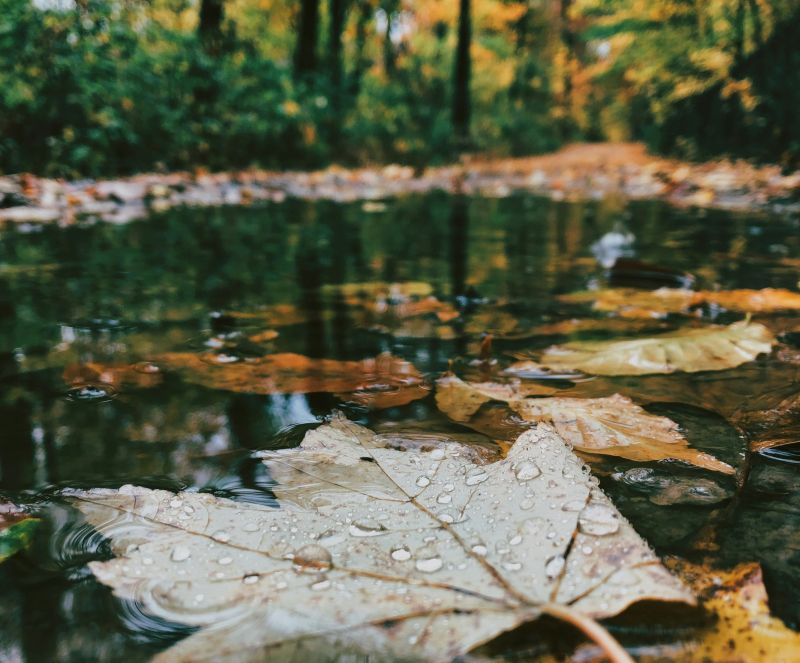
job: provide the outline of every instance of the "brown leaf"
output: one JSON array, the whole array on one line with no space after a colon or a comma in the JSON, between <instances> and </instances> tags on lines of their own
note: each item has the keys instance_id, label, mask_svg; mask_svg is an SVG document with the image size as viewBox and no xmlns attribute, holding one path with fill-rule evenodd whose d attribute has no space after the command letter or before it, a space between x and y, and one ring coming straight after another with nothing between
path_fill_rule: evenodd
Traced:
<instances>
[{"instance_id":1,"label":"brown leaf","mask_svg":"<svg viewBox=\"0 0 800 663\"><path fill-rule=\"evenodd\" d=\"M753 360L760 354L769 353L775 341L768 329L762 325L744 320L727 326L711 326L685 329L648 337L605 341L573 342L548 348L538 359L541 364L553 370L576 370L595 375L643 375L659 373L714 371L732 368Z\"/></svg>"},{"instance_id":2,"label":"brown leaf","mask_svg":"<svg viewBox=\"0 0 800 663\"><path fill-rule=\"evenodd\" d=\"M750 289L741 289L722 291L696 291L674 288L661 288L654 290L644 290L629 288L617 288L573 293L559 296L559 300L569 303L592 303L594 310L613 313L628 318L659 318L671 314L688 314L692 308L705 304L714 304L731 311L746 313L767 313L800 309L800 293L782 289L765 288L760 290Z\"/></svg>"},{"instance_id":3,"label":"brown leaf","mask_svg":"<svg viewBox=\"0 0 800 663\"><path fill-rule=\"evenodd\" d=\"M706 453L693 449L679 432L677 424L668 418L651 415L627 398L618 394L603 398L526 398L526 385L501 385L489 383L472 384L464 382L454 375L448 375L437 382L436 402L439 408L453 420L464 422L471 426L470 420L482 405L492 400L505 402L523 421L534 423L546 423L554 426L559 435L578 450L588 453L618 456L642 462L676 459L710 470L731 474L735 471L731 466ZM507 430L515 422L501 419ZM479 431L489 434L485 421Z\"/></svg>"},{"instance_id":4,"label":"brown leaf","mask_svg":"<svg viewBox=\"0 0 800 663\"><path fill-rule=\"evenodd\" d=\"M440 410L445 413L454 421L463 422L469 421L471 417L483 404L494 400L506 402L531 396L542 396L551 395L558 392L557 388L532 382L523 382L519 380L507 383L485 382L476 383L464 381L452 374L448 374L437 380L436 391L436 403Z\"/></svg>"},{"instance_id":5,"label":"brown leaf","mask_svg":"<svg viewBox=\"0 0 800 663\"><path fill-rule=\"evenodd\" d=\"M331 392L373 407L389 407L425 397L429 392L419 371L407 361L387 354L359 361L344 361L329 359L316 359L293 353L282 353L227 363L216 363L214 354L167 353L152 358L154 362L165 370L175 371L188 381L214 389L243 393L265 394Z\"/></svg>"},{"instance_id":6,"label":"brown leaf","mask_svg":"<svg viewBox=\"0 0 800 663\"><path fill-rule=\"evenodd\" d=\"M624 457L630 460L644 462L669 459L680 460L705 469L731 474L735 472L731 466L706 453L691 448L679 430L677 424L668 418L650 414L624 396L617 394L604 398L584 399L563 397L516 400L509 403L510 407L526 421L551 423L561 437L577 449L584 452Z\"/></svg>"},{"instance_id":7,"label":"brown leaf","mask_svg":"<svg viewBox=\"0 0 800 663\"><path fill-rule=\"evenodd\" d=\"M134 364L104 364L97 362L91 362L82 364L72 364L65 367L63 377L65 383L71 386L77 386L89 384L106 384L116 388L127 387L148 388L156 386L162 382L162 375L158 366L150 362L141 362Z\"/></svg>"}]
</instances>

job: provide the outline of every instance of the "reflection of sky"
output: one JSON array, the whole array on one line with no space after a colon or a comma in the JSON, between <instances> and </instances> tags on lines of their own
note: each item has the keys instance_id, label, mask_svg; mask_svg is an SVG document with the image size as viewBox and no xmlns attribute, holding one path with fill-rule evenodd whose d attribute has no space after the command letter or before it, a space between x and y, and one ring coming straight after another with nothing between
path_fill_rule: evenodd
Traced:
<instances>
[{"instance_id":1,"label":"reflection of sky","mask_svg":"<svg viewBox=\"0 0 800 663\"><path fill-rule=\"evenodd\" d=\"M394 13L392 17L390 32L390 39L394 44L398 44L413 32L414 25L412 12L404 12ZM389 23L387 14L384 9L378 8L375 13L376 32L381 35L385 35Z\"/></svg>"},{"instance_id":2,"label":"reflection of sky","mask_svg":"<svg viewBox=\"0 0 800 663\"><path fill-rule=\"evenodd\" d=\"M74 0L32 0L33 6L40 10L47 11L45 10L64 11L70 11L75 9L76 5Z\"/></svg>"},{"instance_id":3,"label":"reflection of sky","mask_svg":"<svg viewBox=\"0 0 800 663\"><path fill-rule=\"evenodd\" d=\"M310 409L305 395L301 394L289 394L287 395L280 394L270 396L267 409L271 418L279 428L283 428L294 425L305 423L312 423L317 421L317 417L314 416Z\"/></svg>"}]
</instances>

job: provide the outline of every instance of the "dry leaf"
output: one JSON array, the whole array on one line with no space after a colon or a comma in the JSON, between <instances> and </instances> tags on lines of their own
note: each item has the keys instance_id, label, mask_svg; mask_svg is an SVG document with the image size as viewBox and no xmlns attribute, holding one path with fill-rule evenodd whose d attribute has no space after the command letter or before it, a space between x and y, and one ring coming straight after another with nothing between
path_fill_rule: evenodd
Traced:
<instances>
[{"instance_id":1,"label":"dry leaf","mask_svg":"<svg viewBox=\"0 0 800 663\"><path fill-rule=\"evenodd\" d=\"M577 370L596 375L642 375L660 373L713 371L732 368L753 360L760 354L770 352L775 340L767 328L761 325L744 320L727 326L713 326L687 329L648 337L607 341L574 342L548 348L538 359L541 364L553 370Z\"/></svg>"},{"instance_id":2,"label":"dry leaf","mask_svg":"<svg viewBox=\"0 0 800 663\"><path fill-rule=\"evenodd\" d=\"M130 486L115 490L65 491L87 519L110 537L116 559L89 564L96 577L122 598L136 600L145 613L201 628L156 658L160 661L190 661L209 657L240 661L315 660L324 655L368 654L371 661L400 659L449 660L543 613L555 614L585 628L598 628L592 619L616 614L638 600L649 599L693 603L693 597L664 567L593 482L586 469L553 430L544 425L522 434L503 461L481 465L471 447L450 443L426 451L385 448L372 432L339 417L307 434L300 448L263 454L281 508L235 502L202 493L173 493Z\"/></svg>"},{"instance_id":3,"label":"dry leaf","mask_svg":"<svg viewBox=\"0 0 800 663\"><path fill-rule=\"evenodd\" d=\"M505 402L525 422L550 424L563 439L581 452L618 456L642 462L677 459L709 470L732 474L735 469L711 455L691 448L679 431L677 424L668 418L650 414L627 398L618 394L603 398L526 398L525 388L485 383L475 385L464 382L455 376L449 375L437 381L436 401L439 408L452 419L472 425L470 419L483 404L492 400ZM488 434L486 422L482 422L478 431Z\"/></svg>"},{"instance_id":4,"label":"dry leaf","mask_svg":"<svg viewBox=\"0 0 800 663\"><path fill-rule=\"evenodd\" d=\"M558 392L558 388L533 382L523 382L518 380L504 384L491 382L466 382L454 375L448 374L437 380L436 391L436 400L438 408L447 414L450 419L459 422L467 422L472 416L483 404L494 400L506 402L531 396L547 396Z\"/></svg>"},{"instance_id":5,"label":"dry leaf","mask_svg":"<svg viewBox=\"0 0 800 663\"><path fill-rule=\"evenodd\" d=\"M630 288L618 288L592 291L586 291L557 296L559 301L578 304L591 303L594 310L605 312L611 312L626 318L641 319L661 318L671 313L686 313L696 302L696 292L684 289L666 288L661 288L654 290L645 290Z\"/></svg>"},{"instance_id":6,"label":"dry leaf","mask_svg":"<svg viewBox=\"0 0 800 663\"><path fill-rule=\"evenodd\" d=\"M784 399L769 409L751 411L737 410L732 417L733 422L748 434L751 450L758 451L800 442L800 397L795 394Z\"/></svg>"},{"instance_id":7,"label":"dry leaf","mask_svg":"<svg viewBox=\"0 0 800 663\"><path fill-rule=\"evenodd\" d=\"M243 393L265 394L331 392L372 407L388 407L407 403L426 396L429 392L419 371L407 361L387 354L359 361L344 361L328 359L316 359L292 353L280 353L257 358L238 360L228 363L226 355L183 353L166 353L153 358L153 362L164 369L178 372L185 380L214 389Z\"/></svg>"},{"instance_id":8,"label":"dry leaf","mask_svg":"<svg viewBox=\"0 0 800 663\"><path fill-rule=\"evenodd\" d=\"M680 432L676 423L665 417L650 414L624 396L616 394L609 397L587 399L559 397L517 400L509 403L510 407L526 421L551 423L561 437L576 448L583 452L624 457L630 460L645 462L669 459L680 460L708 470L734 474L734 468L711 455L692 448Z\"/></svg>"},{"instance_id":9,"label":"dry leaf","mask_svg":"<svg viewBox=\"0 0 800 663\"><path fill-rule=\"evenodd\" d=\"M717 618L713 626L702 633L699 645L691 648L682 660L700 663L749 663L755 661L800 661L800 634L786 627L782 621L770 614L761 569L757 563L742 564L730 570L723 571L684 562L676 562L672 567L703 597L702 606Z\"/></svg>"},{"instance_id":10,"label":"dry leaf","mask_svg":"<svg viewBox=\"0 0 800 663\"><path fill-rule=\"evenodd\" d=\"M619 288L573 293L559 296L559 300L569 303L592 303L595 310L614 313L627 318L658 318L673 313L688 313L691 308L705 304L713 304L732 311L747 313L768 313L780 311L800 309L800 293L782 289L767 288L759 290L751 289L740 289L724 291L695 291L673 288L661 288L654 290L643 290L631 288Z\"/></svg>"}]
</instances>

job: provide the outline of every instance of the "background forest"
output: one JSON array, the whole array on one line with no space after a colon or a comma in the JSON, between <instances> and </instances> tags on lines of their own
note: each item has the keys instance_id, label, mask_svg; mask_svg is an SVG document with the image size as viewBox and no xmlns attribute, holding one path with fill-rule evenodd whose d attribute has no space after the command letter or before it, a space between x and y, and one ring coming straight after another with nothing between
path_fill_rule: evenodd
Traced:
<instances>
[{"instance_id":1,"label":"background forest","mask_svg":"<svg viewBox=\"0 0 800 663\"><path fill-rule=\"evenodd\" d=\"M800 155L800 129L794 115L800 101L800 2L791 0L336 0L0 0L0 171L75 177L194 167L222 169L256 165L273 168L310 168L332 163L355 164L398 162L419 166L451 160L466 152L506 156L548 151L569 140L645 140L652 149L692 159L724 154L797 166Z\"/></svg>"}]
</instances>

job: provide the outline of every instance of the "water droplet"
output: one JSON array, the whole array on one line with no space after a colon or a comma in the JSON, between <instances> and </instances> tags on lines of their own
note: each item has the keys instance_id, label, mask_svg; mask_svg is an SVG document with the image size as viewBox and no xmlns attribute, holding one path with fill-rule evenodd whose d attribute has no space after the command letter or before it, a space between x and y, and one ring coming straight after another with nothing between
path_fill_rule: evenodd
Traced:
<instances>
[{"instance_id":1,"label":"water droplet","mask_svg":"<svg viewBox=\"0 0 800 663\"><path fill-rule=\"evenodd\" d=\"M450 514L446 512L445 512L438 514L439 521L449 524L454 522L454 517Z\"/></svg>"},{"instance_id":2,"label":"water droplet","mask_svg":"<svg viewBox=\"0 0 800 663\"><path fill-rule=\"evenodd\" d=\"M144 557L142 560L142 564L145 565L152 565L154 560L150 557Z\"/></svg>"},{"instance_id":3,"label":"water droplet","mask_svg":"<svg viewBox=\"0 0 800 663\"><path fill-rule=\"evenodd\" d=\"M565 558L559 555L550 558L546 563L545 568L545 573L549 579L553 579L559 576L565 567Z\"/></svg>"},{"instance_id":4,"label":"water droplet","mask_svg":"<svg viewBox=\"0 0 800 663\"><path fill-rule=\"evenodd\" d=\"M217 541L224 543L228 542L230 539L230 535L227 531L221 530L212 534L212 538Z\"/></svg>"},{"instance_id":5,"label":"water droplet","mask_svg":"<svg viewBox=\"0 0 800 663\"><path fill-rule=\"evenodd\" d=\"M321 591L329 589L331 586L331 581L327 579L323 579L316 582L311 585L311 589L315 591Z\"/></svg>"},{"instance_id":6,"label":"water droplet","mask_svg":"<svg viewBox=\"0 0 800 663\"><path fill-rule=\"evenodd\" d=\"M141 373L150 374L159 373L161 368L152 362L144 361L133 364L133 369Z\"/></svg>"},{"instance_id":7,"label":"water droplet","mask_svg":"<svg viewBox=\"0 0 800 663\"><path fill-rule=\"evenodd\" d=\"M593 551L593 547L587 545L582 547L581 552L585 555L591 555Z\"/></svg>"},{"instance_id":8,"label":"water droplet","mask_svg":"<svg viewBox=\"0 0 800 663\"><path fill-rule=\"evenodd\" d=\"M604 536L612 534L619 530L620 524L618 514L608 506L595 502L590 502L583 510L580 514L578 522L579 530L583 533L596 536Z\"/></svg>"},{"instance_id":9,"label":"water droplet","mask_svg":"<svg viewBox=\"0 0 800 663\"><path fill-rule=\"evenodd\" d=\"M447 492L452 492L456 489L455 488L454 484L450 483L448 483L443 486L444 491Z\"/></svg>"},{"instance_id":10,"label":"water droplet","mask_svg":"<svg viewBox=\"0 0 800 663\"><path fill-rule=\"evenodd\" d=\"M393 560L402 562L408 560L412 557L410 550L405 546L400 546L402 547L394 548L390 553Z\"/></svg>"},{"instance_id":11,"label":"water droplet","mask_svg":"<svg viewBox=\"0 0 800 663\"><path fill-rule=\"evenodd\" d=\"M582 510L586 504L585 500L571 500L561 505L561 510L567 512L578 512Z\"/></svg>"},{"instance_id":12,"label":"water droplet","mask_svg":"<svg viewBox=\"0 0 800 663\"><path fill-rule=\"evenodd\" d=\"M293 567L296 572L301 573L315 573L321 571L326 571L330 569L332 565L332 558L330 552L322 546L315 544L308 544L295 551L293 558Z\"/></svg>"},{"instance_id":13,"label":"water droplet","mask_svg":"<svg viewBox=\"0 0 800 663\"><path fill-rule=\"evenodd\" d=\"M465 482L467 486L474 486L479 484L485 481L489 478L488 473L482 468L478 467L474 468L468 472L466 477Z\"/></svg>"},{"instance_id":14,"label":"water droplet","mask_svg":"<svg viewBox=\"0 0 800 663\"><path fill-rule=\"evenodd\" d=\"M534 500L530 498L524 498L519 504L519 508L522 510L530 510L534 505Z\"/></svg>"},{"instance_id":15,"label":"water droplet","mask_svg":"<svg viewBox=\"0 0 800 663\"><path fill-rule=\"evenodd\" d=\"M169 505L172 509L176 509L181 507L183 502L179 499L178 498L174 498L170 501Z\"/></svg>"},{"instance_id":16,"label":"water droplet","mask_svg":"<svg viewBox=\"0 0 800 663\"><path fill-rule=\"evenodd\" d=\"M452 497L451 495L446 493L441 493L437 498L437 502L440 504L448 504L452 502Z\"/></svg>"},{"instance_id":17,"label":"water droplet","mask_svg":"<svg viewBox=\"0 0 800 663\"><path fill-rule=\"evenodd\" d=\"M186 546L180 545L176 545L173 549L171 553L170 558L173 562L181 562L187 560L191 556L191 552Z\"/></svg>"},{"instance_id":18,"label":"water droplet","mask_svg":"<svg viewBox=\"0 0 800 663\"><path fill-rule=\"evenodd\" d=\"M386 527L377 521L368 519L362 519L364 520L359 520L350 525L349 530L350 535L357 537L369 537L384 535L387 531Z\"/></svg>"},{"instance_id":19,"label":"water droplet","mask_svg":"<svg viewBox=\"0 0 800 663\"><path fill-rule=\"evenodd\" d=\"M419 553L422 555L426 555L417 559L415 566L417 570L426 573L430 573L435 572L442 568L443 562L439 555L435 553Z\"/></svg>"},{"instance_id":20,"label":"water droplet","mask_svg":"<svg viewBox=\"0 0 800 663\"><path fill-rule=\"evenodd\" d=\"M228 565L232 563L233 560L231 556L226 556L219 559L218 560L218 564L223 565Z\"/></svg>"},{"instance_id":21,"label":"water droplet","mask_svg":"<svg viewBox=\"0 0 800 663\"><path fill-rule=\"evenodd\" d=\"M520 544L521 543L523 539L521 535L518 534L509 539L509 545L515 546Z\"/></svg>"},{"instance_id":22,"label":"water droplet","mask_svg":"<svg viewBox=\"0 0 800 663\"><path fill-rule=\"evenodd\" d=\"M253 522L248 522L243 527L244 531L251 532L255 532L259 531L259 525Z\"/></svg>"},{"instance_id":23,"label":"water droplet","mask_svg":"<svg viewBox=\"0 0 800 663\"><path fill-rule=\"evenodd\" d=\"M503 568L508 571L517 571L521 569L523 565L519 562L514 560L510 560L503 563Z\"/></svg>"},{"instance_id":24,"label":"water droplet","mask_svg":"<svg viewBox=\"0 0 800 663\"><path fill-rule=\"evenodd\" d=\"M441 460L445 458L445 453L444 449L437 448L430 451L430 458L434 460Z\"/></svg>"},{"instance_id":25,"label":"water droplet","mask_svg":"<svg viewBox=\"0 0 800 663\"><path fill-rule=\"evenodd\" d=\"M260 574L249 574L244 576L242 582L247 585L254 584L258 582L260 578Z\"/></svg>"},{"instance_id":26,"label":"water droplet","mask_svg":"<svg viewBox=\"0 0 800 663\"><path fill-rule=\"evenodd\" d=\"M537 464L530 461L522 461L516 466L515 475L518 481L523 482L531 480L541 475L541 471Z\"/></svg>"},{"instance_id":27,"label":"water droplet","mask_svg":"<svg viewBox=\"0 0 800 663\"><path fill-rule=\"evenodd\" d=\"M475 554L480 556L484 556L487 554L488 550L486 546L482 544L476 544L471 547L471 551Z\"/></svg>"},{"instance_id":28,"label":"water droplet","mask_svg":"<svg viewBox=\"0 0 800 663\"><path fill-rule=\"evenodd\" d=\"M430 485L431 482L429 478L425 476L421 476L417 478L416 482L415 482L418 487L424 488Z\"/></svg>"}]
</instances>

